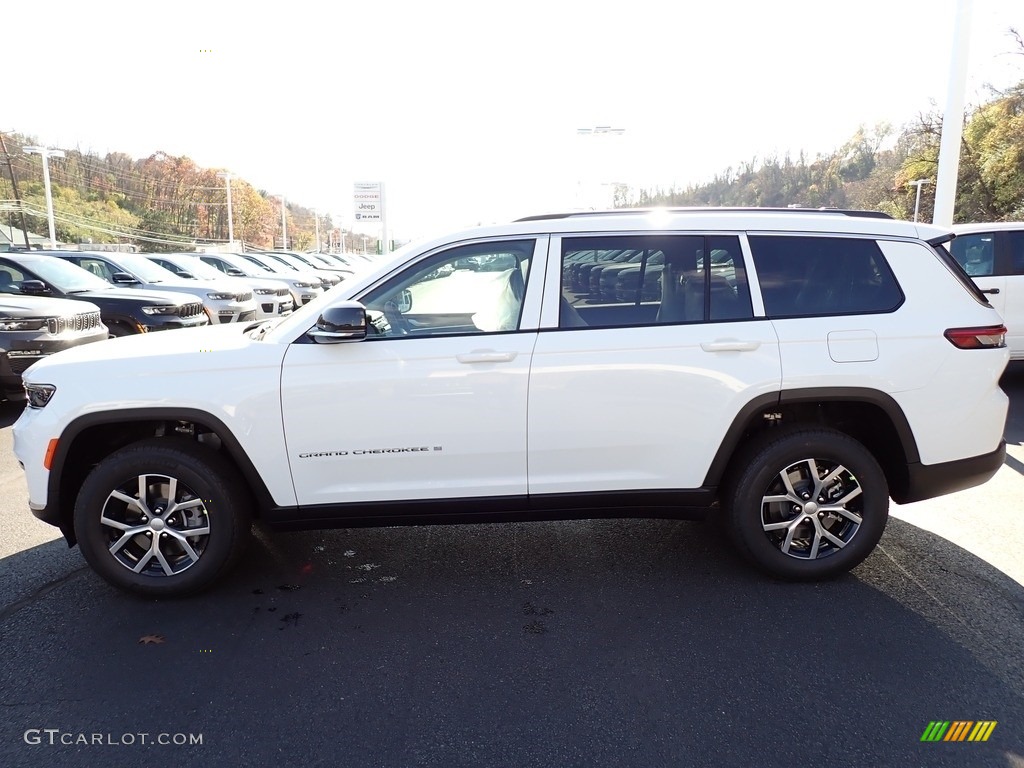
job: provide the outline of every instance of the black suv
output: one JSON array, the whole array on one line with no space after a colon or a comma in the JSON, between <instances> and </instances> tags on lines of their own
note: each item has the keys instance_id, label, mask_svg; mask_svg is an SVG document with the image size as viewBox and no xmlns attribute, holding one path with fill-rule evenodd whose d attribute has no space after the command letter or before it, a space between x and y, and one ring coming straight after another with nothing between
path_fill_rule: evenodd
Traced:
<instances>
[{"instance_id":1,"label":"black suv","mask_svg":"<svg viewBox=\"0 0 1024 768\"><path fill-rule=\"evenodd\" d=\"M111 336L122 336L144 332L205 325L209 322L200 302L190 295L167 291L143 290L119 288L75 265L52 256L22 252L0 253L0 293L55 297L88 301L98 306Z\"/></svg>"},{"instance_id":2,"label":"black suv","mask_svg":"<svg viewBox=\"0 0 1024 768\"><path fill-rule=\"evenodd\" d=\"M108 334L106 327L102 324L98 307L83 302L49 298L0 296L0 400L7 399L14 401L24 400L25 394L22 384L22 374L29 366L51 354L83 344L106 339Z\"/></svg>"}]
</instances>

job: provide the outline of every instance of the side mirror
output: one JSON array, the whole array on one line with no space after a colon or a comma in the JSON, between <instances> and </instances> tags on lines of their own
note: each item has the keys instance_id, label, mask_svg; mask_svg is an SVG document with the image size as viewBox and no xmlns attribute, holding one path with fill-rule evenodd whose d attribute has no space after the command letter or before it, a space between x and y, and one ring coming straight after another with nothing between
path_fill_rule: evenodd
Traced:
<instances>
[{"instance_id":1,"label":"side mirror","mask_svg":"<svg viewBox=\"0 0 1024 768\"><path fill-rule=\"evenodd\" d=\"M111 277L112 282L116 284L135 284L139 282L138 280L128 273L124 272L114 272Z\"/></svg>"},{"instance_id":2,"label":"side mirror","mask_svg":"<svg viewBox=\"0 0 1024 768\"><path fill-rule=\"evenodd\" d=\"M367 335L367 315L365 307L360 302L346 301L331 306L325 309L318 319L315 327L306 333L314 342L327 344L363 340Z\"/></svg>"},{"instance_id":3,"label":"side mirror","mask_svg":"<svg viewBox=\"0 0 1024 768\"><path fill-rule=\"evenodd\" d=\"M195 279L193 274L187 270L183 270L179 269L180 270L176 270L176 274L181 277L188 279Z\"/></svg>"},{"instance_id":4,"label":"side mirror","mask_svg":"<svg viewBox=\"0 0 1024 768\"><path fill-rule=\"evenodd\" d=\"M396 304L398 311L403 314L407 313L412 309L413 301L411 291L407 289L403 289L399 295Z\"/></svg>"},{"instance_id":5,"label":"side mirror","mask_svg":"<svg viewBox=\"0 0 1024 768\"><path fill-rule=\"evenodd\" d=\"M25 294L34 295L49 294L50 290L43 281L34 279L22 281L20 289L21 293Z\"/></svg>"},{"instance_id":6,"label":"side mirror","mask_svg":"<svg viewBox=\"0 0 1024 768\"><path fill-rule=\"evenodd\" d=\"M241 270L237 268L233 267L229 267L226 271L227 275L235 277L245 277L245 273Z\"/></svg>"}]
</instances>

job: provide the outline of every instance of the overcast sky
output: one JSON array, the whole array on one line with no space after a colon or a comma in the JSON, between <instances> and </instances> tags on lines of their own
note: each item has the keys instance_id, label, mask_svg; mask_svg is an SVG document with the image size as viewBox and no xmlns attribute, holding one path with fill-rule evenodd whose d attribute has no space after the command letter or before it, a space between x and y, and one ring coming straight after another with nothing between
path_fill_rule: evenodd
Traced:
<instances>
[{"instance_id":1,"label":"overcast sky","mask_svg":"<svg viewBox=\"0 0 1024 768\"><path fill-rule=\"evenodd\" d=\"M946 100L956 0L828 0L620 2L553 0L509 3L373 0L327 4L321 0L124 2L112 0L38 0L4 5L8 111L0 113L0 129L30 134L48 146L147 156L158 151L188 156L202 166L227 169L257 186L353 225L352 184L356 181L386 181L392 236L402 239L593 202L597 181L620 181L635 187L695 183L750 159L804 150L810 157L837 148L861 126L890 121L896 128ZM1006 87L1024 79L1024 59L1007 29L1024 30L1024 0L974 0L967 102L989 99L986 86ZM580 136L577 129L602 125L625 129L619 136Z\"/></svg>"}]
</instances>

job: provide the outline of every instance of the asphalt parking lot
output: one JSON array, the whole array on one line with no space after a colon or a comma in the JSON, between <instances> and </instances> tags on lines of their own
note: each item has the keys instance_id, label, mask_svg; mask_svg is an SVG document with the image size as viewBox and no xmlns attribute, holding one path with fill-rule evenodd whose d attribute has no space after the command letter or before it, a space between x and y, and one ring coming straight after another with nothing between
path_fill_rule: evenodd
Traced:
<instances>
[{"instance_id":1,"label":"asphalt parking lot","mask_svg":"<svg viewBox=\"0 0 1024 768\"><path fill-rule=\"evenodd\" d=\"M770 581L751 571L702 523L635 520L408 528L259 535L240 566L222 585L196 598L161 602L125 597L92 575L79 555L26 511L24 479L9 449L17 407L0 406L0 766L263 765L281 762L330 766L1024 766L1024 423L1024 368L1017 367L1003 381L1012 399L1007 463L991 483L976 489L895 510L877 553L852 573L828 584L796 585ZM922 733L934 721L998 721L987 742L921 742Z\"/></svg>"}]
</instances>

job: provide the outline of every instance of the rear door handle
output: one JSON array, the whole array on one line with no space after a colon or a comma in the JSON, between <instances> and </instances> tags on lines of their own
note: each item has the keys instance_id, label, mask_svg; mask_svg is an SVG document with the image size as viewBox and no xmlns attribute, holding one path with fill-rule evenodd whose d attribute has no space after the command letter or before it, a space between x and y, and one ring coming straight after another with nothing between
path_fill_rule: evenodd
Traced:
<instances>
[{"instance_id":1,"label":"rear door handle","mask_svg":"<svg viewBox=\"0 0 1024 768\"><path fill-rule=\"evenodd\" d=\"M989 289L983 289L980 291L984 294L991 294L993 295L1001 293L999 288L991 288Z\"/></svg>"},{"instance_id":2,"label":"rear door handle","mask_svg":"<svg viewBox=\"0 0 1024 768\"><path fill-rule=\"evenodd\" d=\"M705 342L701 343L701 348L707 352L749 351L757 350L761 346L761 341L745 341L734 339L721 339L710 342Z\"/></svg>"},{"instance_id":3,"label":"rear door handle","mask_svg":"<svg viewBox=\"0 0 1024 768\"><path fill-rule=\"evenodd\" d=\"M512 351L506 352L502 352L490 350L481 350L468 353L457 354L457 361L464 364L511 362L516 358L518 352Z\"/></svg>"}]
</instances>

